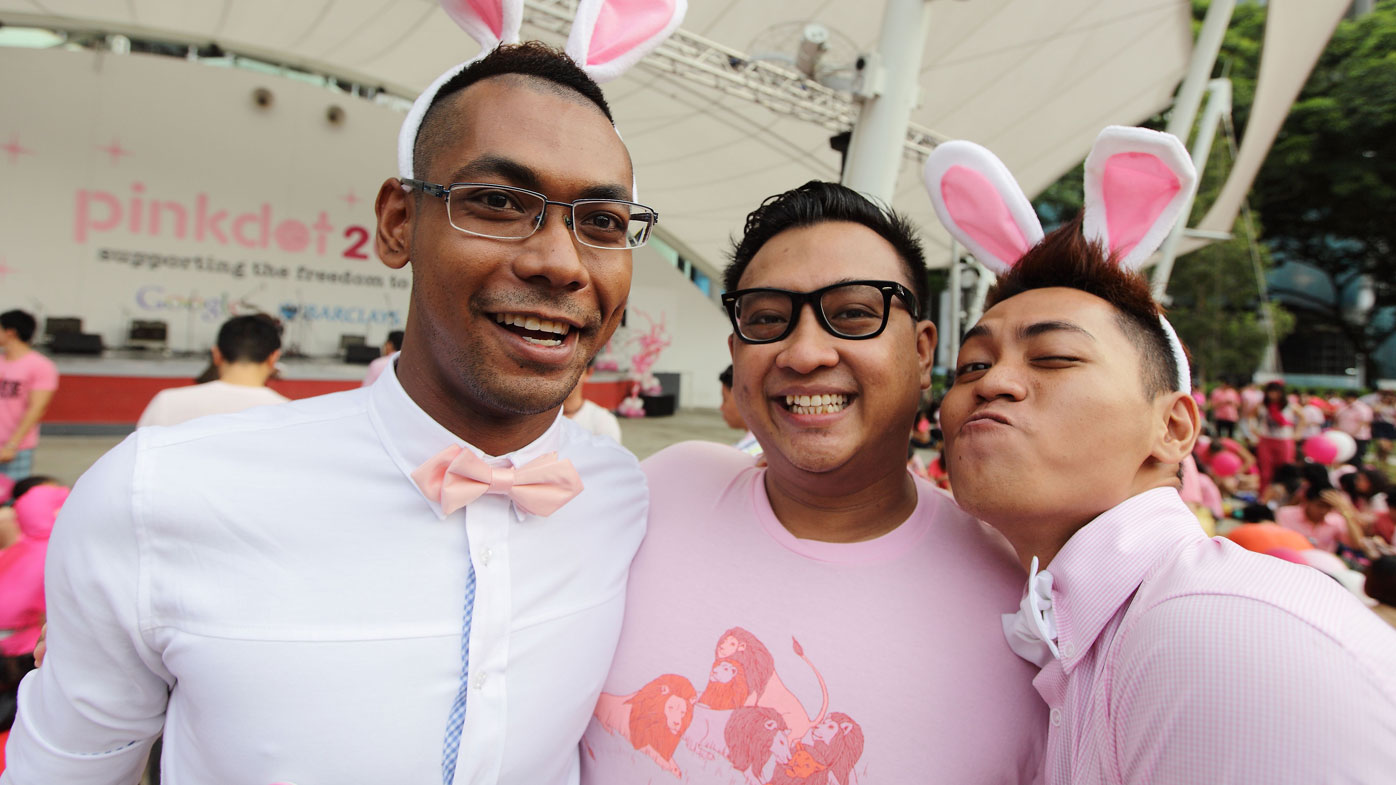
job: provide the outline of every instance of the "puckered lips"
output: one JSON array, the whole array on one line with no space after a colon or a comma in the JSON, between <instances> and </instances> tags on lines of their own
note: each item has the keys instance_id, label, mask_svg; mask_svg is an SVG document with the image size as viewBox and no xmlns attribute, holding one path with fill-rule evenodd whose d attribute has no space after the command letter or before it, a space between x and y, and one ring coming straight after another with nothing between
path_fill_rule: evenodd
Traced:
<instances>
[{"instance_id":1,"label":"puckered lips","mask_svg":"<svg viewBox=\"0 0 1396 785\"><path fill-rule=\"evenodd\" d=\"M501 332L505 334L515 350L529 359L542 364L566 364L575 348L578 335L582 326L573 319L553 314L522 312L499 312L489 314Z\"/></svg>"},{"instance_id":2,"label":"puckered lips","mask_svg":"<svg viewBox=\"0 0 1396 785\"><path fill-rule=\"evenodd\" d=\"M961 434L979 431L989 431L1007 427L1012 427L1014 424L1011 418L997 410L982 409L972 414L960 425L959 432Z\"/></svg>"}]
</instances>

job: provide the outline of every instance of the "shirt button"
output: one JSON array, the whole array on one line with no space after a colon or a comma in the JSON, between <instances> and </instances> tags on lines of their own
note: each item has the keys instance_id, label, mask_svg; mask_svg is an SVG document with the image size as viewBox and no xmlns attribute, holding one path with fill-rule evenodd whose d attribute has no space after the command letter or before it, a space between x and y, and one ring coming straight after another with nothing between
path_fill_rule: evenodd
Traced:
<instances>
[{"instance_id":1,"label":"shirt button","mask_svg":"<svg viewBox=\"0 0 1396 785\"><path fill-rule=\"evenodd\" d=\"M1057 708L1053 708L1050 712L1050 721L1053 727L1059 727L1062 723L1063 718L1061 709Z\"/></svg>"},{"instance_id":2,"label":"shirt button","mask_svg":"<svg viewBox=\"0 0 1396 785\"><path fill-rule=\"evenodd\" d=\"M482 550L480 555L482 566L489 566L492 556L492 550L487 547Z\"/></svg>"},{"instance_id":3,"label":"shirt button","mask_svg":"<svg viewBox=\"0 0 1396 785\"><path fill-rule=\"evenodd\" d=\"M473 678L474 689L479 690L483 689L487 680L486 674L480 673Z\"/></svg>"},{"instance_id":4,"label":"shirt button","mask_svg":"<svg viewBox=\"0 0 1396 785\"><path fill-rule=\"evenodd\" d=\"M1075 655L1075 648L1073 644L1069 642L1062 643L1061 650L1062 656L1069 658Z\"/></svg>"}]
</instances>

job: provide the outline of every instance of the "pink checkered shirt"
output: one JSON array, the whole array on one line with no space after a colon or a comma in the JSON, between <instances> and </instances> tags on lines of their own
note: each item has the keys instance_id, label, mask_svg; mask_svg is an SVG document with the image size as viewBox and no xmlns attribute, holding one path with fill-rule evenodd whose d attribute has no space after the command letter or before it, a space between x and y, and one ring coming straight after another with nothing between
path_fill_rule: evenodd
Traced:
<instances>
[{"instance_id":1,"label":"pink checkered shirt","mask_svg":"<svg viewBox=\"0 0 1396 785\"><path fill-rule=\"evenodd\" d=\"M1078 531L1051 562L1050 615L1055 617L1057 656L1043 652L1046 663L1033 684L1050 709L1046 785L1217 783L1396 783L1396 633L1331 579L1314 569L1245 550L1222 538L1208 539L1174 490L1156 489L1126 500Z\"/></svg>"}]
</instances>

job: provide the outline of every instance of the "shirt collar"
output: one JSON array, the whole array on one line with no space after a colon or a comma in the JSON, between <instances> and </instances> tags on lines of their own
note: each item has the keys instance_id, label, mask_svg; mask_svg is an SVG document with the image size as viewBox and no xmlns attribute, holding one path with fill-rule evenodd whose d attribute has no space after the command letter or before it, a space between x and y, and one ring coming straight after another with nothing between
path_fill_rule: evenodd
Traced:
<instances>
[{"instance_id":1,"label":"shirt collar","mask_svg":"<svg viewBox=\"0 0 1396 785\"><path fill-rule=\"evenodd\" d=\"M1133 595L1143 581L1186 544L1207 538L1194 516L1174 488L1156 488L1133 497L1106 511L1076 532L1047 567L1052 576L1051 591L1060 658L1066 671L1091 648L1103 630Z\"/></svg>"},{"instance_id":2,"label":"shirt collar","mask_svg":"<svg viewBox=\"0 0 1396 785\"><path fill-rule=\"evenodd\" d=\"M458 445L473 452L492 466L520 466L546 453L557 451L562 441L563 426L561 412L547 430L532 442L519 449L500 456L491 456L455 435L432 418L405 392L396 376L396 363L391 363L368 389L368 415L381 442L394 463L437 517L444 520L445 516L439 503L426 497L410 476L420 465L450 445Z\"/></svg>"}]
</instances>

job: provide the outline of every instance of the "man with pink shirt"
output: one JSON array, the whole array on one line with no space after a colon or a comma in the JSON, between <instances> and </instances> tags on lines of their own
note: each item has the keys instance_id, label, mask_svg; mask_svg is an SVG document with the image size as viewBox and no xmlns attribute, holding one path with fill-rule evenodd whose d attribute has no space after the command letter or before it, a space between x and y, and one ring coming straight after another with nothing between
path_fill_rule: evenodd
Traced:
<instances>
[{"instance_id":1,"label":"man with pink shirt","mask_svg":"<svg viewBox=\"0 0 1396 785\"><path fill-rule=\"evenodd\" d=\"M1012 649L1041 669L1033 684L1050 711L1045 777L1049 785L1112 783L1389 783L1396 761L1396 633L1320 572L1206 537L1177 493L1179 466L1198 436L1200 419L1145 278L1120 269L1072 223L1038 242L990 291L982 320L966 335L942 410L951 479L960 505L1006 534L1030 578L1020 611L1004 622Z\"/></svg>"},{"instance_id":2,"label":"man with pink shirt","mask_svg":"<svg viewBox=\"0 0 1396 785\"><path fill-rule=\"evenodd\" d=\"M0 472L17 481L32 474L33 453L39 442L38 425L58 386L58 372L52 361L32 349L30 344L37 326L35 318L21 309L0 313Z\"/></svg>"},{"instance_id":3,"label":"man with pink shirt","mask_svg":"<svg viewBox=\"0 0 1396 785\"><path fill-rule=\"evenodd\" d=\"M1361 466L1366 450L1372 439L1372 426L1375 416L1374 408L1360 398L1357 390L1348 390L1343 393L1342 404L1335 412L1333 418L1334 427L1352 436L1356 444L1356 450L1348 462L1355 466Z\"/></svg>"},{"instance_id":4,"label":"man with pink shirt","mask_svg":"<svg viewBox=\"0 0 1396 785\"><path fill-rule=\"evenodd\" d=\"M643 463L652 495L648 534L630 570L625 621L616 658L583 743L583 784L608 785L635 783L1015 783L1032 781L1039 769L1047 715L1031 689L1032 668L1003 645L1000 616L1017 605L1020 582L1007 542L906 469L907 444L921 394L930 384L936 327L921 317L926 273L919 243L904 221L838 184L813 182L769 200L750 215L725 276L725 303L732 321L733 397L764 451L766 465L729 446L691 442L666 449Z\"/></svg>"},{"instance_id":5,"label":"man with pink shirt","mask_svg":"<svg viewBox=\"0 0 1396 785\"><path fill-rule=\"evenodd\" d=\"M1218 437L1234 438L1240 413L1241 397L1237 390L1227 381L1222 381L1212 392L1209 399L1214 423Z\"/></svg>"}]
</instances>

